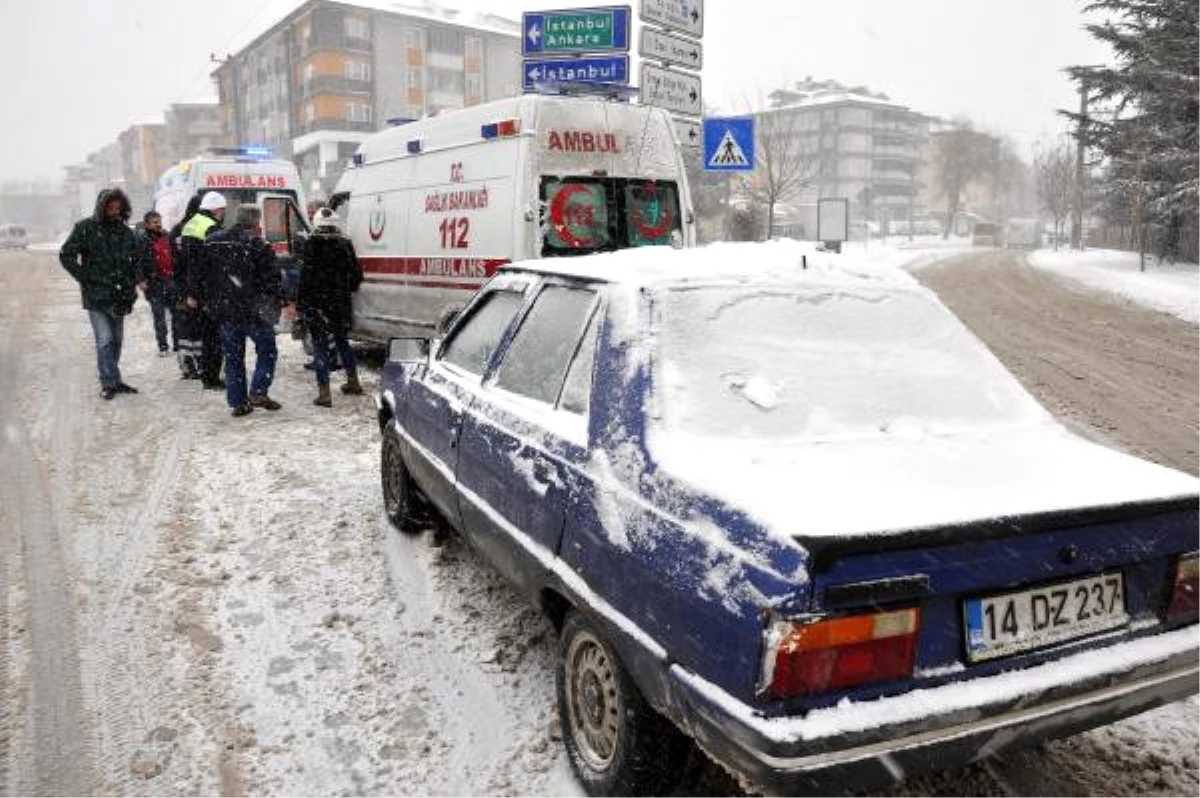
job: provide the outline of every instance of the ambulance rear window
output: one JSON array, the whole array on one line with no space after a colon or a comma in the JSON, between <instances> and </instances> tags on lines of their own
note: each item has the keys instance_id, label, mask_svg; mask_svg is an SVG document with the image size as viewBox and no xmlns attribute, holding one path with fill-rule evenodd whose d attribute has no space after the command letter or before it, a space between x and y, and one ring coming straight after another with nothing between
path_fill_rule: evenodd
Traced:
<instances>
[{"instance_id":1,"label":"ambulance rear window","mask_svg":"<svg viewBox=\"0 0 1200 798\"><path fill-rule=\"evenodd\" d=\"M679 203L675 185L656 181L632 182L626 183L624 202L626 229L626 244L631 247L670 244L672 231L679 229Z\"/></svg>"},{"instance_id":2,"label":"ambulance rear window","mask_svg":"<svg viewBox=\"0 0 1200 798\"><path fill-rule=\"evenodd\" d=\"M541 193L542 257L576 255L634 247L671 244L673 233L681 229L678 189L674 182L639 179L599 177L554 177L542 178Z\"/></svg>"},{"instance_id":3,"label":"ambulance rear window","mask_svg":"<svg viewBox=\"0 0 1200 798\"><path fill-rule=\"evenodd\" d=\"M608 194L606 186L598 181L566 180L548 180L543 187L543 197L546 209L545 218L546 222L545 239L548 247L557 250L583 250L590 251L609 248L611 240L610 222L608 210Z\"/></svg>"}]
</instances>

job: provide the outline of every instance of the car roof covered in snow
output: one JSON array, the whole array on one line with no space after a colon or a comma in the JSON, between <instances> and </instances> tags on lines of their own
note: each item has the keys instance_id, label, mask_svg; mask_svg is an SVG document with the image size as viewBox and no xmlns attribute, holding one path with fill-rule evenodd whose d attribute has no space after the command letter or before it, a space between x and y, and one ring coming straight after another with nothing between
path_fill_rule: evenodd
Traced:
<instances>
[{"instance_id":1,"label":"car roof covered in snow","mask_svg":"<svg viewBox=\"0 0 1200 798\"><path fill-rule=\"evenodd\" d=\"M666 247L645 247L571 258L551 258L519 262L503 267L502 272L527 272L640 287L726 282L753 284L780 283L910 289L919 289L919 283L906 272L892 266L850 254L838 254L819 250L814 243L786 240L756 243L717 243L693 249L674 249Z\"/></svg>"}]
</instances>

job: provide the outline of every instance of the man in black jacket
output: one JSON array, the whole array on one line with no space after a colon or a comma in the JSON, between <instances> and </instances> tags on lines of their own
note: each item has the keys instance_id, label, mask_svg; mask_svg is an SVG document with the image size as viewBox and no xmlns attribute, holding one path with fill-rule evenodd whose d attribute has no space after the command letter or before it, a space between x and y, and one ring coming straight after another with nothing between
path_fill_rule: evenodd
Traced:
<instances>
[{"instance_id":1,"label":"man in black jacket","mask_svg":"<svg viewBox=\"0 0 1200 798\"><path fill-rule=\"evenodd\" d=\"M135 237L127 222L131 214L131 203L120 188L99 192L93 216L79 221L60 249L59 259L62 265L80 284L83 308L87 309L94 335L102 399L111 400L117 393L137 393L136 389L122 381L119 364L122 347L124 317L131 312L136 296L135 286L146 287L144 276L140 274Z\"/></svg>"},{"instance_id":2,"label":"man in black jacket","mask_svg":"<svg viewBox=\"0 0 1200 798\"><path fill-rule=\"evenodd\" d=\"M313 340L313 359L319 393L313 404L325 407L332 405L328 359L331 339L346 372L346 382L340 390L347 395L361 395L363 390L358 378L355 357L348 341L352 318L352 295L362 282L363 277L352 242L340 233L338 216L331 208L319 208L314 215L314 230L305 247L299 281L297 308Z\"/></svg>"},{"instance_id":3,"label":"man in black jacket","mask_svg":"<svg viewBox=\"0 0 1200 798\"><path fill-rule=\"evenodd\" d=\"M237 211L235 224L227 230L217 232L208 237L199 269L195 268L197 261L191 261L194 278L198 278L207 313L218 323L226 367L226 399L234 417L248 415L255 407L276 411L282 406L267 395L274 375L277 353L274 326L264 319L277 317L281 302L281 275L273 249L262 237L260 208L254 205L241 205ZM247 393L245 359L245 346L247 337L254 343L256 354L255 370Z\"/></svg>"}]
</instances>

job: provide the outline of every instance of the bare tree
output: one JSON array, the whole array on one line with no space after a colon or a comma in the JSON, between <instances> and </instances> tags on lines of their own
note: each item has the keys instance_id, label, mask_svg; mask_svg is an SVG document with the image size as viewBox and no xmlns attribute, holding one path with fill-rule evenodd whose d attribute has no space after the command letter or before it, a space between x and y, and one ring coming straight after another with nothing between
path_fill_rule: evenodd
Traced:
<instances>
[{"instance_id":1,"label":"bare tree","mask_svg":"<svg viewBox=\"0 0 1200 798\"><path fill-rule=\"evenodd\" d=\"M770 237L774 225L776 205L797 195L805 188L811 185L818 172L819 163L814 140L807 139L799 124L799 115L785 107L765 111L756 115L755 171L742 182L741 191L753 201L766 207L767 214L766 237Z\"/></svg>"},{"instance_id":2,"label":"bare tree","mask_svg":"<svg viewBox=\"0 0 1200 798\"><path fill-rule=\"evenodd\" d=\"M1075 160L1072 147L1065 142L1060 142L1051 148L1035 153L1034 166L1038 197L1042 208L1052 215L1054 222L1054 238L1056 251L1062 234L1062 227L1072 209L1075 190Z\"/></svg>"},{"instance_id":3,"label":"bare tree","mask_svg":"<svg viewBox=\"0 0 1200 798\"><path fill-rule=\"evenodd\" d=\"M972 180L988 173L996 160L996 145L994 137L974 130L970 122L966 120L956 120L954 128L941 134L936 138L935 157L939 165L940 188L947 201L947 217L943 237L947 238L959 211L962 192Z\"/></svg>"}]
</instances>

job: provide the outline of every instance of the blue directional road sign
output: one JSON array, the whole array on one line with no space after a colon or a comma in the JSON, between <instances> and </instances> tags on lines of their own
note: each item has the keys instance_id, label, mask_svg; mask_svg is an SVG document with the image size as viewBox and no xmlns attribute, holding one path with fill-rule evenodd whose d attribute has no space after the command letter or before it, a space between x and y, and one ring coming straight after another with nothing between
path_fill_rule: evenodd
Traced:
<instances>
[{"instance_id":1,"label":"blue directional road sign","mask_svg":"<svg viewBox=\"0 0 1200 798\"><path fill-rule=\"evenodd\" d=\"M627 85L629 80L629 57L625 55L612 55L561 59L539 58L525 59L523 63L523 77L525 92L534 91L537 83L602 83Z\"/></svg>"},{"instance_id":2,"label":"blue directional road sign","mask_svg":"<svg viewBox=\"0 0 1200 798\"><path fill-rule=\"evenodd\" d=\"M738 117L736 118L704 118L703 123L703 168L707 171L753 171L755 163L754 117Z\"/></svg>"},{"instance_id":3,"label":"blue directional road sign","mask_svg":"<svg viewBox=\"0 0 1200 798\"><path fill-rule=\"evenodd\" d=\"M522 52L523 56L558 55L588 53L628 52L630 48L631 10L629 6L619 6L530 12L522 14Z\"/></svg>"}]
</instances>

